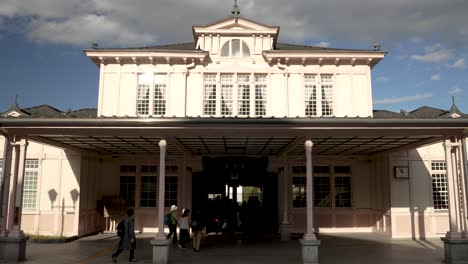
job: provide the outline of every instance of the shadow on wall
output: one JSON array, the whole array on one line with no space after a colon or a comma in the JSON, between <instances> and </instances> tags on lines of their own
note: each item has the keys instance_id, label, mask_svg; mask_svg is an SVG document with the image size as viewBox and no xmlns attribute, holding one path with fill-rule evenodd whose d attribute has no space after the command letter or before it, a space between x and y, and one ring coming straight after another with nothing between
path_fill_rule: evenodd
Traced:
<instances>
[{"instance_id":1,"label":"shadow on wall","mask_svg":"<svg viewBox=\"0 0 468 264\"><path fill-rule=\"evenodd\" d=\"M396 209L392 219L396 222L392 224L392 232L395 236L399 236L410 233L412 240L425 239L429 236L443 236L443 233L448 230L448 216L447 211L448 207L447 178L445 168L445 161L444 157L431 156L435 160L428 160L421 156L417 150L412 150L398 156L391 157L391 166L393 174L391 177L391 208ZM407 172L401 174L398 170L403 167ZM433 161L440 165L431 169ZM440 170L431 171L435 168L440 168ZM409 212L405 210L409 208Z\"/></svg>"},{"instance_id":2,"label":"shadow on wall","mask_svg":"<svg viewBox=\"0 0 468 264\"><path fill-rule=\"evenodd\" d=\"M51 201L51 209L53 212L55 208L60 210L60 223L59 229L61 230L57 230L57 235L58 235L63 238L64 234L64 233L66 209L73 209L73 213L76 213L76 203L78 200L80 195L78 191L79 190L73 189L70 191L70 196L73 203L73 205L66 205L64 196L62 197L61 204L55 205L58 195L57 191L54 189L50 189L48 192L50 203Z\"/></svg>"}]
</instances>

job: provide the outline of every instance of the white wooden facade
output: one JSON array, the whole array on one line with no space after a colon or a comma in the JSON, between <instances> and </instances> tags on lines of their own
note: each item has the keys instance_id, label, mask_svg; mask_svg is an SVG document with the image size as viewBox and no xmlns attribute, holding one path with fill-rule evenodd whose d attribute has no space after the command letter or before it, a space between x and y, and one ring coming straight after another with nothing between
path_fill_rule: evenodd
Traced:
<instances>
[{"instance_id":1,"label":"white wooden facade","mask_svg":"<svg viewBox=\"0 0 468 264\"><path fill-rule=\"evenodd\" d=\"M314 49L292 45L287 49L277 50L279 28L267 26L242 18L230 18L204 26L194 26L194 49L179 49L175 46L134 49L93 49L84 51L100 70L97 116L104 118L138 119L153 118L206 118L216 120L228 117L242 121L257 118L292 119L297 118L373 118L371 70L385 56L384 52L369 50ZM448 210L434 208L433 174L445 172L432 170L432 162L446 162L444 149L441 143L435 141L399 151L386 151L371 155L336 154L332 155L313 155L313 166L329 167L329 206L314 208L314 226L318 232L381 232L396 238L440 237L449 230ZM73 236L111 228L107 226L101 213L97 211L99 200L106 196L118 196L120 191L121 165L135 165L135 206L136 228L144 232L155 232L158 226L156 207L142 207L142 166L153 165L159 166L159 156L157 152L150 154L102 154L58 144L53 145L53 141L35 141L31 136L26 159L38 161L35 203L31 208L23 208L21 227L26 233L33 234ZM285 152L280 155L268 155L268 172L278 174L278 221L282 224L290 224L294 233L305 233L307 226L306 207L293 206L294 167L305 166L306 160L302 152ZM185 143L172 140L167 145L183 150L167 155L166 164L179 168L171 174L177 177L177 200L179 208L192 207L192 174L203 171L202 154L187 153ZM334 172L337 166L350 166L351 206L337 207L336 194L339 190L338 178L344 176ZM187 134L194 137L221 137L229 134L230 126L220 124L213 135L198 134L190 130ZM306 112L312 98L306 91L308 85L315 87L314 112ZM283 136L288 134L273 132L266 136L252 124L252 137ZM395 167L408 167L409 178L395 178ZM302 148L306 137L298 137L290 146L283 144L287 149ZM230 45L227 56L223 56L223 45ZM300 125L295 124L290 127L291 134ZM138 129L128 135L139 136ZM144 84L152 89L142 91ZM379 131L373 131L373 136L379 136ZM1 154L3 150L3 140L0 145ZM157 142L152 147L159 149ZM160 94L156 95L156 85Z\"/></svg>"}]
</instances>

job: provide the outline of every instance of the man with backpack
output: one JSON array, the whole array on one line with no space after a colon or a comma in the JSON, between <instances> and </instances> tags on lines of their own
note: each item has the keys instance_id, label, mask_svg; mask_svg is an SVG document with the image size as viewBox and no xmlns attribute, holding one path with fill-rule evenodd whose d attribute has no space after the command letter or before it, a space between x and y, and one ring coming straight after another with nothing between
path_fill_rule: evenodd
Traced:
<instances>
[{"instance_id":1,"label":"man with backpack","mask_svg":"<svg viewBox=\"0 0 468 264\"><path fill-rule=\"evenodd\" d=\"M130 250L130 254L129 261L131 262L135 262L137 261L134 255L134 251L136 247L136 240L134 228L134 209L128 209L126 217L118 224L117 229L117 233L120 238L119 241L118 247L114 254L112 254L112 259L114 263L117 263L117 259L120 253L126 250Z\"/></svg>"},{"instance_id":2,"label":"man with backpack","mask_svg":"<svg viewBox=\"0 0 468 264\"><path fill-rule=\"evenodd\" d=\"M168 225L170 233L165 237L168 239L172 236L173 236L173 245L177 245L178 240L177 235L176 229L177 227L179 217L178 214L177 209L179 208L175 205L172 205L169 213L166 215L165 220L165 224Z\"/></svg>"}]
</instances>

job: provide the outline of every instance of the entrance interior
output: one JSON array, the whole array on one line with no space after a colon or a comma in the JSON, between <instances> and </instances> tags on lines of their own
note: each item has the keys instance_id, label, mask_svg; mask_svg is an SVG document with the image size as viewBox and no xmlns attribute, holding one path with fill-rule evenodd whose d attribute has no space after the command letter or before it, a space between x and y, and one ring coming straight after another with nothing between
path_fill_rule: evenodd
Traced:
<instances>
[{"instance_id":1,"label":"entrance interior","mask_svg":"<svg viewBox=\"0 0 468 264\"><path fill-rule=\"evenodd\" d=\"M267 173L268 157L219 157L215 158L203 157L203 172L193 173L192 186L192 205L194 210L201 210L207 221L207 232L230 234L240 232L244 234L265 235L277 234L278 230L278 178L277 173Z\"/></svg>"}]
</instances>

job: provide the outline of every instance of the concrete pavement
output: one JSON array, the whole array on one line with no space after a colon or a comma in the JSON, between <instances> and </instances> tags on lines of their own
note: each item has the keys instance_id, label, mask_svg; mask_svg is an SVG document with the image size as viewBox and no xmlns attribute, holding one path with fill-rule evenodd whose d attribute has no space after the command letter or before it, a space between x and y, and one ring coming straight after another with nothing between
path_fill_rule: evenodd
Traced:
<instances>
[{"instance_id":1,"label":"concrete pavement","mask_svg":"<svg viewBox=\"0 0 468 264\"><path fill-rule=\"evenodd\" d=\"M322 242L319 255L321 264L342 263L353 264L380 263L384 264L397 263L415 263L434 264L443 262L443 243L438 239L431 239L422 241L406 240L394 240L378 234L332 234L328 235L318 235ZM275 239L252 243L244 243L239 240L230 242L223 242L220 237L210 236L201 247L201 253L194 252L190 249L181 249L177 247L170 247L170 263L219 264L248 264L252 263L267 264L301 263L301 248L297 240L283 242ZM101 234L80 239L69 243L59 244L28 243L26 264L39 263L53 264L58 263L76 263L80 264L103 263L112 263L111 254L118 240L114 234ZM136 256L140 263L151 263L151 248L149 242L153 236L149 234L142 234L137 236L137 243ZM118 263L128 263L128 252L124 252L119 256Z\"/></svg>"}]
</instances>

